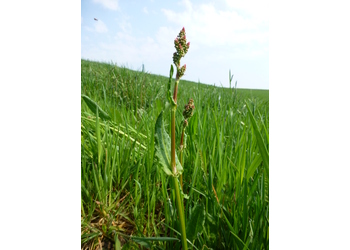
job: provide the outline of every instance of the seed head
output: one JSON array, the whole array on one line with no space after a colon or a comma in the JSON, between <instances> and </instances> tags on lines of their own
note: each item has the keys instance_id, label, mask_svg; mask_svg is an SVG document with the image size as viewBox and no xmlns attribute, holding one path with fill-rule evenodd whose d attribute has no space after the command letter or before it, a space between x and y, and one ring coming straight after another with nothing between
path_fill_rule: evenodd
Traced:
<instances>
[{"instance_id":1,"label":"seed head","mask_svg":"<svg viewBox=\"0 0 350 250\"><path fill-rule=\"evenodd\" d=\"M188 103L188 104L185 105L183 113L184 119L186 120L191 117L193 116L194 110L195 108L193 99L191 98Z\"/></svg>"},{"instance_id":2,"label":"seed head","mask_svg":"<svg viewBox=\"0 0 350 250\"><path fill-rule=\"evenodd\" d=\"M180 57L178 53L176 52L174 52L173 55L173 61L176 67L179 68L180 64Z\"/></svg>"},{"instance_id":3,"label":"seed head","mask_svg":"<svg viewBox=\"0 0 350 250\"><path fill-rule=\"evenodd\" d=\"M185 64L179 69L178 67L177 72L177 77L178 79L182 77L184 74L186 70L186 64Z\"/></svg>"},{"instance_id":4,"label":"seed head","mask_svg":"<svg viewBox=\"0 0 350 250\"><path fill-rule=\"evenodd\" d=\"M184 50L185 55L186 54L190 46L190 42L189 41L186 45L185 43Z\"/></svg>"},{"instance_id":5,"label":"seed head","mask_svg":"<svg viewBox=\"0 0 350 250\"><path fill-rule=\"evenodd\" d=\"M177 75L178 79L184 75L186 68L185 64L184 66L180 68L180 62L181 58L185 56L188 51L190 44L191 43L186 40L185 28L183 27L176 38L174 40L174 46L176 50L176 51L173 55L173 62L177 68Z\"/></svg>"}]
</instances>

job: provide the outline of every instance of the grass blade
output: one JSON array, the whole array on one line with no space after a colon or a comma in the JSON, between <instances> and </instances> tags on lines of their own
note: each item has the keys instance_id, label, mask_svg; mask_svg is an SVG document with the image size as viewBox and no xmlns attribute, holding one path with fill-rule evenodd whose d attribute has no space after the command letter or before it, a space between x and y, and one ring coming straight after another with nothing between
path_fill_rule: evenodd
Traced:
<instances>
[{"instance_id":1,"label":"grass blade","mask_svg":"<svg viewBox=\"0 0 350 250\"><path fill-rule=\"evenodd\" d=\"M82 97L85 102L91 111L95 114L96 114L96 110L100 111L99 112L99 117L104 120L110 120L110 116L103 110L102 109L97 103L92 100L87 96L86 95L82 95Z\"/></svg>"},{"instance_id":2,"label":"grass blade","mask_svg":"<svg viewBox=\"0 0 350 250\"><path fill-rule=\"evenodd\" d=\"M251 111L247 102L246 101L246 106L248 110L249 116L251 120L255 134L256 136L259 149L260 152L263 160L263 164L265 165L267 172L268 175L269 171L268 173L269 165L269 154L266 148L261 134L257 125L257 123Z\"/></svg>"}]
</instances>

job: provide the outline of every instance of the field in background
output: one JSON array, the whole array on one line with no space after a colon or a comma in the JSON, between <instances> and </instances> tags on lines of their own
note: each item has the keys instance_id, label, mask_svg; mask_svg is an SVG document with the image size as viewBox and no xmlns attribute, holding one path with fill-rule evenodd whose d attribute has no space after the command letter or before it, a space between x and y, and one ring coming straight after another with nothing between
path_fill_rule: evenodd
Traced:
<instances>
[{"instance_id":1,"label":"field in background","mask_svg":"<svg viewBox=\"0 0 350 250\"><path fill-rule=\"evenodd\" d=\"M178 223L174 195L170 188L171 183L158 165L154 155L154 130L156 120L160 112L164 110L166 129L170 132L170 111L166 96L167 77L154 75L141 71L135 71L109 64L81 60L81 94L85 96L81 101L81 231L82 249L132 249L136 248L163 249L181 249ZM190 98L194 99L195 111L187 129L186 148L184 152L184 193L189 196L185 200L185 213L188 230L187 236L190 249L269 249L269 193L268 162L263 162L262 147L269 151L269 91L231 88L224 88L181 80L179 84L176 135L178 143L181 135L182 109ZM98 113L101 119L96 119L96 111L87 106L86 97L99 105ZM250 119L248 105L255 119Z\"/></svg>"}]
</instances>

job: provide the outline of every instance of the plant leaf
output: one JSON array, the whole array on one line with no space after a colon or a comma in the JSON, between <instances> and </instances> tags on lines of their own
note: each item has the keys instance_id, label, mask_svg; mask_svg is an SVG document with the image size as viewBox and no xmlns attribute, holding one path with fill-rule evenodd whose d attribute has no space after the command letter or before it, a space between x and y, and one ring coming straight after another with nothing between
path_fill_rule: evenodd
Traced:
<instances>
[{"instance_id":1,"label":"plant leaf","mask_svg":"<svg viewBox=\"0 0 350 250\"><path fill-rule=\"evenodd\" d=\"M262 160L261 154L258 154L254 159L248 169L246 174L246 178L249 180L254 174L258 166L261 164Z\"/></svg>"},{"instance_id":2,"label":"plant leaf","mask_svg":"<svg viewBox=\"0 0 350 250\"><path fill-rule=\"evenodd\" d=\"M167 97L170 103L172 103L173 99L172 100L171 92L170 87L171 89L171 83L174 70L173 65L171 65L169 76L169 79L167 87Z\"/></svg>"},{"instance_id":3,"label":"plant leaf","mask_svg":"<svg viewBox=\"0 0 350 250\"><path fill-rule=\"evenodd\" d=\"M115 237L115 250L121 250L121 244L118 238L118 234L116 232Z\"/></svg>"},{"instance_id":4,"label":"plant leaf","mask_svg":"<svg viewBox=\"0 0 350 250\"><path fill-rule=\"evenodd\" d=\"M131 236L132 240L137 241L142 241L146 242L153 241L180 241L179 239L171 237L139 237Z\"/></svg>"},{"instance_id":5,"label":"plant leaf","mask_svg":"<svg viewBox=\"0 0 350 250\"><path fill-rule=\"evenodd\" d=\"M257 143L259 148L260 153L262 157L264 166L265 166L265 170L267 171L267 175L269 175L269 154L266 148L261 134L259 130L255 119L251 111L247 102L246 103L246 107L247 107L250 118L251 119L255 134L257 139Z\"/></svg>"},{"instance_id":6,"label":"plant leaf","mask_svg":"<svg viewBox=\"0 0 350 250\"><path fill-rule=\"evenodd\" d=\"M182 174L183 170L183 169L180 163L176 154L175 152L175 160L177 172L173 174L171 167L171 140L164 127L163 122L163 110L159 115L156 122L155 127L155 155L158 159L160 164L162 165L164 172L168 175L170 175L176 177Z\"/></svg>"},{"instance_id":7,"label":"plant leaf","mask_svg":"<svg viewBox=\"0 0 350 250\"><path fill-rule=\"evenodd\" d=\"M92 100L87 96L86 95L82 95L82 97L85 102L91 111L95 114L96 114L96 110L98 110L98 114L101 119L106 120L110 120L110 116L100 107L99 107L97 103Z\"/></svg>"},{"instance_id":8,"label":"plant leaf","mask_svg":"<svg viewBox=\"0 0 350 250\"><path fill-rule=\"evenodd\" d=\"M197 204L194 208L190 216L189 221L185 224L187 225L186 229L186 233L187 239L191 241L192 243L195 238L196 238L197 234L202 232L204 223L205 221L205 213L204 206L201 204Z\"/></svg>"}]
</instances>

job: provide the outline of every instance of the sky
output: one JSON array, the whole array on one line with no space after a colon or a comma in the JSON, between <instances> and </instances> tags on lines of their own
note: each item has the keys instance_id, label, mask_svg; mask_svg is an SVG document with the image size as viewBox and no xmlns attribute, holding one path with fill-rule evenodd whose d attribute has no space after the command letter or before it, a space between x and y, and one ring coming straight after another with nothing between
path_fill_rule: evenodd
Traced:
<instances>
[{"instance_id":1,"label":"sky","mask_svg":"<svg viewBox=\"0 0 350 250\"><path fill-rule=\"evenodd\" d=\"M190 44L190 49L186 55L181 61L181 65L186 64L187 68L183 79L212 85L229 87L229 70L233 76L232 87L237 82L237 88L264 89L269 89L269 38L268 1L225 0L207 1L192 0L172 1L149 0L143 1L99 0L82 0L81 5L81 58L96 61L112 63L135 70L141 70L143 64L146 71L153 74L168 76L172 59L172 55L175 51L174 40L181 29L185 27L187 40Z\"/></svg>"}]
</instances>

